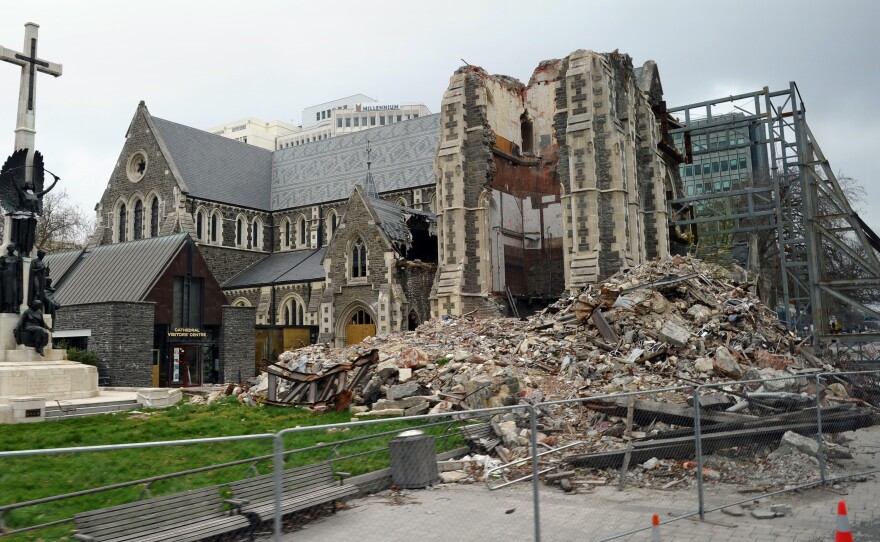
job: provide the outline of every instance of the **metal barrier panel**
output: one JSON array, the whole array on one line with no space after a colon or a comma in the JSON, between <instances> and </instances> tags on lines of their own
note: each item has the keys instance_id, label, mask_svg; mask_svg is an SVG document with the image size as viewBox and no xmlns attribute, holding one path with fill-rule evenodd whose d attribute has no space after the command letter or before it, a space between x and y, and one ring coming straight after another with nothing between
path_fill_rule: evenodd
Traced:
<instances>
[{"instance_id":1,"label":"metal barrier panel","mask_svg":"<svg viewBox=\"0 0 880 542\"><path fill-rule=\"evenodd\" d=\"M633 540L647 540L653 514L659 514L664 522L696 514L698 505L694 468L686 464L694 458L694 449L669 444L669 438L693 424L693 410L687 405L694 388L683 387L578 399L536 405L539 450L546 453L551 448L566 449L540 457L541 534L544 540L581 540L588 541L611 540L631 535Z\"/></svg>"},{"instance_id":2,"label":"metal barrier panel","mask_svg":"<svg viewBox=\"0 0 880 542\"><path fill-rule=\"evenodd\" d=\"M0 476L0 516L7 531L0 536L15 540L58 539L71 534L73 516L97 509L100 516L120 505L139 507L137 528L150 529L162 520L173 530L176 517L183 526L213 514L236 518L240 525L204 539L313 540L348 538L364 541L419 537L420 542L455 540L647 540L653 513L665 524L762 499L761 509L769 509L778 497L783 503L793 490L826 487L846 493L850 509L872 515L877 484L859 484L876 477L880 444L877 408L880 404L880 371L789 374L772 369L750 369L743 380L693 387L639 391L637 381L627 384L634 392L535 404L295 428L272 434L0 453L5 471L28 473L14 485ZM137 473L138 479L121 479L121 472ZM678 523L677 532L691 528Z\"/></svg>"},{"instance_id":3,"label":"metal barrier panel","mask_svg":"<svg viewBox=\"0 0 880 542\"><path fill-rule=\"evenodd\" d=\"M857 485L871 478L880 470L878 458L880 451L880 426L876 425L876 417L871 422L871 416L880 406L880 371L863 371L861 372L827 373L816 376L816 385L820 392L821 404L820 419L822 451L825 467L825 481L829 484L855 484L850 490L851 505L857 506L861 503L875 503L878 496L873 490ZM850 424L831 424L836 412L842 408L847 408L861 414L851 416Z\"/></svg>"},{"instance_id":4,"label":"metal barrier panel","mask_svg":"<svg viewBox=\"0 0 880 542\"><path fill-rule=\"evenodd\" d=\"M697 460L703 491L703 513L750 502L765 496L819 485L822 480L822 460L819 441L819 420L814 376L779 377L783 372L772 369L752 369L745 380L714 385L701 386L697 389L699 422L698 427L701 454Z\"/></svg>"},{"instance_id":5,"label":"metal barrier panel","mask_svg":"<svg viewBox=\"0 0 880 542\"><path fill-rule=\"evenodd\" d=\"M487 473L499 466L498 447L507 447L511 459L530 455L532 427L535 423L531 405L419 416L355 421L350 423L290 429L278 433L284 445L284 466L280 494L282 529L286 533L299 528L296 521L288 520L289 502L297 492L298 470L304 465L325 464L341 478L344 496L326 518L309 524L307 530L292 536L312 540L348 539L362 541L381 541L417 538L422 541L475 540L519 540L538 539L535 521L538 505L530 479L496 490L490 489L486 482L501 483L512 476L528 475L532 467L530 462L521 469L494 471L487 481ZM506 428L505 439L498 438L492 426Z\"/></svg>"}]
</instances>

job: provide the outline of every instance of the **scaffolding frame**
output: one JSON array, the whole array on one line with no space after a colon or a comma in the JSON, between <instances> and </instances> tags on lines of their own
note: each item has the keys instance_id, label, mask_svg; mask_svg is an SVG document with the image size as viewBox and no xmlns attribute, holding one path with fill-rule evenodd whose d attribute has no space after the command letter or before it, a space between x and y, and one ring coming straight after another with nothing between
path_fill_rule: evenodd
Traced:
<instances>
[{"instance_id":1,"label":"scaffolding frame","mask_svg":"<svg viewBox=\"0 0 880 542\"><path fill-rule=\"evenodd\" d=\"M688 159L717 151L717 149L691 149L691 137L726 129L752 127L757 136L747 146L765 146L767 163L753 166L753 174L762 176L765 185L730 191L710 193L671 200L669 204L673 225L682 226L726 222L727 227L717 228L712 234L766 231L775 232L780 267L782 295L787 314L785 321L790 330L812 338L813 344L822 347L834 344L834 352L847 352L864 362L880 362L877 345L880 333L832 333L829 309L833 303L880 319L880 314L851 295L856 289L880 294L880 240L854 212L806 120L806 111L796 83L792 81L787 89L771 92L767 86L757 91L670 108L666 112L677 118L678 126L669 130L671 135L682 133ZM673 209L710 207L707 202L721 199L741 202L728 212L678 219ZM852 276L835 278L829 275L828 250L844 258ZM737 116L727 115L732 110Z\"/></svg>"}]
</instances>

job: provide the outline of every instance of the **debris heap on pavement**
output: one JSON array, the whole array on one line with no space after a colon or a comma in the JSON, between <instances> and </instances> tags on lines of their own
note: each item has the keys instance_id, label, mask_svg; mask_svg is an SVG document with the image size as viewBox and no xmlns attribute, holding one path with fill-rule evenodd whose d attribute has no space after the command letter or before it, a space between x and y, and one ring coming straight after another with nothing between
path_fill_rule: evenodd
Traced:
<instances>
[{"instance_id":1,"label":"debris heap on pavement","mask_svg":"<svg viewBox=\"0 0 880 542\"><path fill-rule=\"evenodd\" d=\"M703 449L705 453L773 443L759 468L743 469L734 459L707 466L703 477L711 481L769 473L761 479L790 484L791 454L816 458L810 447L793 443L815 433L815 374L835 370L784 328L746 283L737 283L725 269L693 259L678 257L655 260L562 299L526 320L509 318L483 319L445 317L422 324L416 331L381 335L341 350L317 344L285 353L239 397L244 403L302 404L316 409L347 408L359 418L459 411L637 392L631 403L627 396L541 408L538 436L544 450L581 442L547 459L559 462L559 470L548 478L566 489L573 488L566 469L590 469L591 477L578 476L580 487L600 485L625 472L621 480L648 486L672 487L693 478L694 430L692 385L731 383L701 391ZM829 434L874 425L880 398L877 380L841 376L829 382L822 398L824 429ZM497 416L471 440L475 453L490 454L505 463L530 455L527 414ZM829 457L847 458L846 445L829 442Z\"/></svg>"}]
</instances>

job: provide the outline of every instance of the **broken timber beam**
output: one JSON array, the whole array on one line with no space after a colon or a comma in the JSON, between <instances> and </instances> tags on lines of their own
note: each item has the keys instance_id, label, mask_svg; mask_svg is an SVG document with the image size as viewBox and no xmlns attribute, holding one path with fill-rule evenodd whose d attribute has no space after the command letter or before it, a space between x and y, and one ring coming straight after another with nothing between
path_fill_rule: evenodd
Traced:
<instances>
[{"instance_id":1,"label":"broken timber beam","mask_svg":"<svg viewBox=\"0 0 880 542\"><path fill-rule=\"evenodd\" d=\"M637 399L634 402L634 420L641 425L645 425L657 420L665 423L684 426L694 426L693 408L670 403L647 400ZM613 416L623 417L627 415L628 400L625 396L615 398L604 398L584 401L583 405L587 408ZM743 422L757 419L752 416L722 412L701 412L701 422L710 424Z\"/></svg>"}]
</instances>

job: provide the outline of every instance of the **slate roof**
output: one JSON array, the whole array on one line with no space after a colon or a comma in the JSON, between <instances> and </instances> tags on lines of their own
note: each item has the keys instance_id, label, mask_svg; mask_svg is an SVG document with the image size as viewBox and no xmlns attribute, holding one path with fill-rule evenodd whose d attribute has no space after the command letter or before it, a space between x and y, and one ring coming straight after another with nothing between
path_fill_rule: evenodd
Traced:
<instances>
[{"instance_id":1,"label":"slate roof","mask_svg":"<svg viewBox=\"0 0 880 542\"><path fill-rule=\"evenodd\" d=\"M53 286L57 288L63 285L66 276L70 270L79 259L84 252L84 248L47 254L44 258L50 270L49 275L53 282Z\"/></svg>"},{"instance_id":2,"label":"slate roof","mask_svg":"<svg viewBox=\"0 0 880 542\"><path fill-rule=\"evenodd\" d=\"M74 305L104 302L133 302L142 301L170 262L187 242L188 234L181 233L173 235L99 246L87 250L81 262L69 272L69 275L59 287L55 297L63 305ZM56 270L50 266L50 276L55 276ZM54 258L47 263L54 267Z\"/></svg>"},{"instance_id":3,"label":"slate roof","mask_svg":"<svg viewBox=\"0 0 880 542\"><path fill-rule=\"evenodd\" d=\"M410 208L402 206L380 199L368 198L370 204L374 209L379 220L379 225L388 237L394 243L401 243L409 247L412 241L412 236L409 229L406 224L406 220L413 215L417 215L425 217L430 222L436 222L436 215L433 213Z\"/></svg>"},{"instance_id":4,"label":"slate roof","mask_svg":"<svg viewBox=\"0 0 880 542\"><path fill-rule=\"evenodd\" d=\"M272 158L271 211L348 199L356 184L362 184L366 176L366 151L368 144L372 149L372 173L379 193L434 184L433 164L440 136L440 113L414 119L275 151Z\"/></svg>"},{"instance_id":5,"label":"slate roof","mask_svg":"<svg viewBox=\"0 0 880 542\"><path fill-rule=\"evenodd\" d=\"M327 247L323 247L317 250L299 250L274 253L241 272L228 280L222 285L222 289L233 289L272 284L321 280L325 279L325 272L321 262Z\"/></svg>"},{"instance_id":6,"label":"slate roof","mask_svg":"<svg viewBox=\"0 0 880 542\"><path fill-rule=\"evenodd\" d=\"M203 199L261 210L269 210L272 172L272 151L261 148L163 119L151 117L189 191L190 196Z\"/></svg>"}]
</instances>

